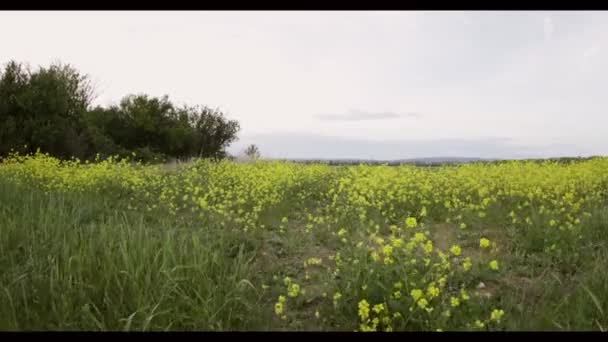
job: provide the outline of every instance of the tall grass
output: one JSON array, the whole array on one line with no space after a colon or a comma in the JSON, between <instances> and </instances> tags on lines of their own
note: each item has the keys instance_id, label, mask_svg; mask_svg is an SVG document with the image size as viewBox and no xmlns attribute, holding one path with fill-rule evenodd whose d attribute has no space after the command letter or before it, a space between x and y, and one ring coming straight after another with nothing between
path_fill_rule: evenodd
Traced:
<instances>
[{"instance_id":1,"label":"tall grass","mask_svg":"<svg viewBox=\"0 0 608 342\"><path fill-rule=\"evenodd\" d=\"M199 330L251 329L260 326L267 315L259 304L260 292L250 282L256 277L250 267L255 250L245 249L240 236L214 226L190 227L175 225L175 221L153 214L128 213L120 208L122 203L110 202L94 194L49 194L27 187L18 187L0 180L0 320L0 330L164 330L168 329Z\"/></svg>"}]
</instances>

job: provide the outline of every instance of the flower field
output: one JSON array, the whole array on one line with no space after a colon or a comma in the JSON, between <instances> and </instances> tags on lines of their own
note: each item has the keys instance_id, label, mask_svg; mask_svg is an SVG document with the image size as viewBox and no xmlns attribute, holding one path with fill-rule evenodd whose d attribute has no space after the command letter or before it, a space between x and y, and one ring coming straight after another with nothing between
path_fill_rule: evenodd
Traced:
<instances>
[{"instance_id":1,"label":"flower field","mask_svg":"<svg viewBox=\"0 0 608 342\"><path fill-rule=\"evenodd\" d=\"M40 153L27 156L13 155L0 163L0 330L338 330L342 331L565 330L608 330L608 159L598 158L568 163L516 161L423 168L412 166L334 166L262 161L247 163L199 161L174 168L146 165L111 159L90 163L58 160Z\"/></svg>"}]
</instances>

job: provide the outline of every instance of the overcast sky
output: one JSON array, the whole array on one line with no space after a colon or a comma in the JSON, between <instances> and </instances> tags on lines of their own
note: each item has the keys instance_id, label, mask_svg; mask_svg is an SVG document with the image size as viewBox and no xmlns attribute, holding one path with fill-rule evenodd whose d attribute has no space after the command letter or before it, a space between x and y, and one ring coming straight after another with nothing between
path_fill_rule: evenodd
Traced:
<instances>
[{"instance_id":1,"label":"overcast sky","mask_svg":"<svg viewBox=\"0 0 608 342\"><path fill-rule=\"evenodd\" d=\"M359 158L390 159L439 156L506 158L608 155L608 12L396 12L0 12L0 64L12 59L27 62L33 67L61 60L92 76L98 90L97 104L117 103L125 94L144 93L156 96L167 94L174 102L218 107L241 124L240 140L229 148L235 154L251 143L258 144L263 156L285 158Z\"/></svg>"}]
</instances>

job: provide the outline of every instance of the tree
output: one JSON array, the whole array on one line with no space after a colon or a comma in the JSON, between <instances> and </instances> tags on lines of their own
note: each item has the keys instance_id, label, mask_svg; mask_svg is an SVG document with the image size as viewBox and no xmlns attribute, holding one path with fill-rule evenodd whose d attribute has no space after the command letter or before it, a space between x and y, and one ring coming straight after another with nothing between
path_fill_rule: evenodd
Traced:
<instances>
[{"instance_id":1,"label":"tree","mask_svg":"<svg viewBox=\"0 0 608 342\"><path fill-rule=\"evenodd\" d=\"M38 149L60 158L76 157L93 159L98 153L105 157L112 155L128 156L134 151L142 160L197 157L210 158L222 158L226 156L225 148L236 139L240 127L237 121L226 119L222 112L205 107L176 107L167 96L153 97L144 94L124 96L118 105L91 108L93 89L88 77L70 66L56 63L47 68L41 67L33 73L29 68L13 61L8 64L0 73L0 156L6 155L12 148L22 152L32 152Z\"/></svg>"},{"instance_id":2,"label":"tree","mask_svg":"<svg viewBox=\"0 0 608 342\"><path fill-rule=\"evenodd\" d=\"M0 154L4 155L12 148L22 149L26 152L32 152L39 148L44 152L61 157L82 157L87 153L88 145L86 134L86 127L83 118L93 98L93 89L87 76L81 74L71 66L58 63L53 64L48 68L41 67L33 72L28 68L19 63L13 61L8 63L0 76L0 120L7 123L0 131ZM28 148L21 148L27 144Z\"/></svg>"},{"instance_id":3,"label":"tree","mask_svg":"<svg viewBox=\"0 0 608 342\"><path fill-rule=\"evenodd\" d=\"M255 160L260 158L260 154L259 149L255 144L250 144L245 150L245 155L249 157L250 159Z\"/></svg>"},{"instance_id":4,"label":"tree","mask_svg":"<svg viewBox=\"0 0 608 342\"><path fill-rule=\"evenodd\" d=\"M111 154L129 154L133 150L144 160L156 159L201 157L206 158L222 158L226 156L225 151L226 146L235 140L239 127L237 122L225 119L221 112L212 110L206 107L177 107L171 103L167 96L156 98L141 94L127 96L122 99L119 105L106 108L97 107L87 113L87 122L89 126L89 133L98 151L108 152L114 150Z\"/></svg>"}]
</instances>

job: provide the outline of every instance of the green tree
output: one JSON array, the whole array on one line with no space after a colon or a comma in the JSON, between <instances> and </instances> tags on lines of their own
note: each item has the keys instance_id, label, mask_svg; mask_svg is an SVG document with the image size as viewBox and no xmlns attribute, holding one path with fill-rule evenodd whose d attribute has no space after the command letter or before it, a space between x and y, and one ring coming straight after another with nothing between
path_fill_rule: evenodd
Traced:
<instances>
[{"instance_id":1,"label":"green tree","mask_svg":"<svg viewBox=\"0 0 608 342\"><path fill-rule=\"evenodd\" d=\"M23 152L32 152L39 148L43 151L59 157L84 157L88 149L88 142L85 122L83 118L93 98L93 89L89 80L88 76L81 74L71 66L58 63L53 64L47 68L41 67L33 72L27 67L13 61L8 63L0 76L0 121L8 123L2 127L0 135L0 153L4 155L12 148L20 149L25 145L29 146Z\"/></svg>"}]
</instances>

